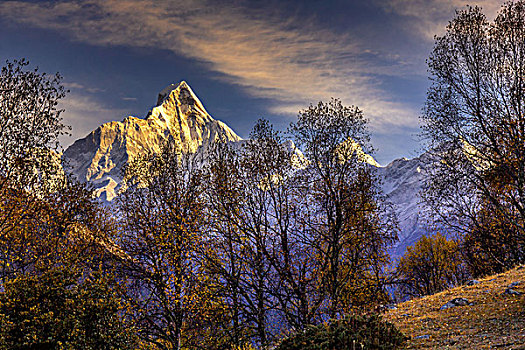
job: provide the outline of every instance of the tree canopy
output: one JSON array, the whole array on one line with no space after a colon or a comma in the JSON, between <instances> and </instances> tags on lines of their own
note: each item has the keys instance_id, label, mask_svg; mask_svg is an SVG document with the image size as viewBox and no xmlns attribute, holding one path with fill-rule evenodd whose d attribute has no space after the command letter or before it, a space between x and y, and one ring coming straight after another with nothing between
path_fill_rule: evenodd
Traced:
<instances>
[{"instance_id":1,"label":"tree canopy","mask_svg":"<svg viewBox=\"0 0 525 350\"><path fill-rule=\"evenodd\" d=\"M429 90L423 116L423 135L427 138L436 162L430 174L425 199L448 228L462 234L475 231L479 234L488 233L481 226L487 227L481 219L483 208L489 205L500 222L516 234L513 239L517 246L510 248L523 252L513 261L507 261L501 268L524 261L525 227L525 87L524 83L525 61L525 4L522 0L504 4L493 22L488 21L480 8L472 7L459 11L447 27L446 33L437 39L428 63L432 84ZM485 245L483 249L487 251L491 248Z\"/></svg>"}]
</instances>

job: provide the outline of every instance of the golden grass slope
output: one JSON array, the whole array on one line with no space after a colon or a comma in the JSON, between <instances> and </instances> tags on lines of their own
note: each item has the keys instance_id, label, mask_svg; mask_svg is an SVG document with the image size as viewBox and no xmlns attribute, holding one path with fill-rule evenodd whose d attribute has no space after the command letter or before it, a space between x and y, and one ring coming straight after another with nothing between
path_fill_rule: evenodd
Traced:
<instances>
[{"instance_id":1,"label":"golden grass slope","mask_svg":"<svg viewBox=\"0 0 525 350\"><path fill-rule=\"evenodd\" d=\"M407 344L407 349L525 349L525 266L521 266L504 273L480 279L478 284L470 286L461 286L433 295L413 300L397 305L397 309L388 311L385 315L385 319L395 324L406 335L411 337ZM466 298L475 305L459 306L443 310L439 308L452 299L461 297ZM520 283L511 289L523 293L519 296L503 294L510 284L519 281Z\"/></svg>"}]
</instances>

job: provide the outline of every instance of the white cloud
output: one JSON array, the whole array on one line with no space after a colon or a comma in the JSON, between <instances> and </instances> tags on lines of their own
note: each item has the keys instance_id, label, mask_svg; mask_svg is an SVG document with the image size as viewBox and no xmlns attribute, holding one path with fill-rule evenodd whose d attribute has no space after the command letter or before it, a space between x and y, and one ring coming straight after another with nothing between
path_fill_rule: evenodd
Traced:
<instances>
[{"instance_id":1,"label":"white cloud","mask_svg":"<svg viewBox=\"0 0 525 350\"><path fill-rule=\"evenodd\" d=\"M367 50L359 39L349 35L337 35L330 31L316 26L306 19L283 18L283 14L273 15L240 6L212 6L213 2L200 1L136 0L89 0L85 1L40 2L6 1L0 3L0 13L11 20L42 28L57 30L75 40L96 45L118 45L162 48L199 61L213 71L220 73L219 77L242 87L254 96L274 100L275 104L269 107L272 111L288 114L291 106L304 106L308 103L335 97L341 98L345 104L354 104L360 106L371 120L373 129L389 127L393 125L400 127L413 126L417 121L417 113L411 106L393 101L372 76L379 74L396 75L403 68L399 58L392 57L392 63L388 68L375 66L360 55ZM403 3L409 0L392 0Z\"/></svg>"},{"instance_id":2,"label":"white cloud","mask_svg":"<svg viewBox=\"0 0 525 350\"><path fill-rule=\"evenodd\" d=\"M81 90L86 91L93 94L103 92L106 90L94 87L87 87L84 85L77 82L66 81L61 84L67 89L75 91L76 90Z\"/></svg>"},{"instance_id":3,"label":"white cloud","mask_svg":"<svg viewBox=\"0 0 525 350\"><path fill-rule=\"evenodd\" d=\"M76 82L63 82L63 86L68 89L76 89L81 90L85 89L84 85L81 84Z\"/></svg>"}]
</instances>

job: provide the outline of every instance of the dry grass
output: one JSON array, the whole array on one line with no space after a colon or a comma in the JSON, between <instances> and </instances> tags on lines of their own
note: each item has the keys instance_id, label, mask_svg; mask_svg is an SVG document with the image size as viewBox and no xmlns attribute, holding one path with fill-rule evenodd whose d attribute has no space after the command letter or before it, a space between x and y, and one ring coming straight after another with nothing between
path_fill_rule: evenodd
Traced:
<instances>
[{"instance_id":1,"label":"dry grass","mask_svg":"<svg viewBox=\"0 0 525 350\"><path fill-rule=\"evenodd\" d=\"M385 315L385 319L395 324L406 335L412 338L407 344L408 349L525 349L525 265L501 274L479 279L480 283L472 286L461 286L433 295L410 301L397 305L397 309L388 311ZM466 298L475 305L459 306L443 310L438 309L451 299L460 297ZM518 281L522 282L512 289L524 293L519 296L501 294L506 290L508 285Z\"/></svg>"}]
</instances>

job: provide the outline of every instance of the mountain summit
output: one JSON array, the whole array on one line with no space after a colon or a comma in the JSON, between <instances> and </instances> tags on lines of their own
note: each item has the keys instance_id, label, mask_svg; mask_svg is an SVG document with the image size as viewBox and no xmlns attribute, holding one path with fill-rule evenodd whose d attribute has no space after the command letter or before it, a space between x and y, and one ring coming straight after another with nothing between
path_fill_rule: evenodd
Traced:
<instances>
[{"instance_id":1,"label":"mountain summit","mask_svg":"<svg viewBox=\"0 0 525 350\"><path fill-rule=\"evenodd\" d=\"M114 121L103 124L84 138L76 141L64 153L65 169L80 181L88 182L94 185L96 189L96 195L103 200L110 201L117 195L122 179L122 170L126 164L137 156L150 151L157 152L164 141L171 137L182 145L189 152L194 153L201 147L206 147L212 142L219 138L230 141L238 141L242 139L223 122L213 119L203 106L201 102L186 82L182 81L178 85L172 84L162 90L158 96L157 105L148 112L145 118L140 118L129 116L120 122Z\"/></svg>"}]
</instances>

